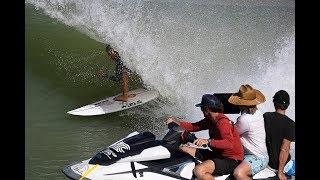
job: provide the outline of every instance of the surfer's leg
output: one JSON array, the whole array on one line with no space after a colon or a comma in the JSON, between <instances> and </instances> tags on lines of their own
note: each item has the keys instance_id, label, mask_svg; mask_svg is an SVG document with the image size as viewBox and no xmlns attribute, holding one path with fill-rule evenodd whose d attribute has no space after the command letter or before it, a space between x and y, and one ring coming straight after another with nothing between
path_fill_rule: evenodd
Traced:
<instances>
[{"instance_id":1,"label":"surfer's leg","mask_svg":"<svg viewBox=\"0 0 320 180\"><path fill-rule=\"evenodd\" d=\"M118 101L122 101L127 102L129 98L132 98L136 96L136 94L129 94L128 82L129 78L127 70L124 70L123 74L122 72L122 95L116 97L115 100Z\"/></svg>"},{"instance_id":2,"label":"surfer's leg","mask_svg":"<svg viewBox=\"0 0 320 180\"><path fill-rule=\"evenodd\" d=\"M122 79L123 83L122 81L123 85L123 96L126 102L128 99L128 74L126 70L124 70L122 74L123 81Z\"/></svg>"},{"instance_id":3,"label":"surfer's leg","mask_svg":"<svg viewBox=\"0 0 320 180\"><path fill-rule=\"evenodd\" d=\"M116 101L122 101L127 102L129 97L128 92L128 75L126 71L125 70L122 74L122 95L118 96L113 99Z\"/></svg>"}]
</instances>

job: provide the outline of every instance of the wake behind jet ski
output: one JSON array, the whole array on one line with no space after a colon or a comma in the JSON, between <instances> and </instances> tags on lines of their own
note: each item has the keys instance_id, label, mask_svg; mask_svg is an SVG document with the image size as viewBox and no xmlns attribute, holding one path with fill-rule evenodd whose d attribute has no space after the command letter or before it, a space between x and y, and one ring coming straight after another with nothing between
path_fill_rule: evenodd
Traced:
<instances>
[{"instance_id":1,"label":"wake behind jet ski","mask_svg":"<svg viewBox=\"0 0 320 180\"><path fill-rule=\"evenodd\" d=\"M145 180L152 179L152 180L159 179L195 179L193 172L194 167L200 161L193 157L178 150L181 143L184 143L181 137L184 132L176 123L171 123L167 125L169 130L162 140L157 140L154 134L148 131L142 132L143 133L133 132L126 137L116 142L99 152L91 158L78 163L66 166L62 171L69 179L97 179L101 180L114 179L141 179ZM261 179L271 179L277 175L269 169L265 169L254 176L254 178ZM192 142L196 139L195 135L191 133L186 133L185 141ZM218 180L231 179L230 175L225 175L214 178Z\"/></svg>"}]
</instances>

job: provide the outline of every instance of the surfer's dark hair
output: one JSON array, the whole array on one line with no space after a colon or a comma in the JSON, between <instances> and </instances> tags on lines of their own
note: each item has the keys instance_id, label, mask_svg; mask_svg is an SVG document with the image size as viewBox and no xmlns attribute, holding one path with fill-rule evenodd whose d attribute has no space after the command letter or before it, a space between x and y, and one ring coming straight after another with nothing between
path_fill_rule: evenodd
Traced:
<instances>
[{"instance_id":1,"label":"surfer's dark hair","mask_svg":"<svg viewBox=\"0 0 320 180\"><path fill-rule=\"evenodd\" d=\"M108 52L112 49L114 49L108 44L106 44L106 52Z\"/></svg>"}]
</instances>

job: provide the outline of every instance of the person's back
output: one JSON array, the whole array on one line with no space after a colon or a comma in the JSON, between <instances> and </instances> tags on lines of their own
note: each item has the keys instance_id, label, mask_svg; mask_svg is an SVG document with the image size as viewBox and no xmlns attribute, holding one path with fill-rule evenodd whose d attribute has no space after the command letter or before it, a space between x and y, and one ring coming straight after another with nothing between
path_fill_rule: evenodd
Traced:
<instances>
[{"instance_id":1,"label":"person's back","mask_svg":"<svg viewBox=\"0 0 320 180\"><path fill-rule=\"evenodd\" d=\"M287 139L291 141L294 141L294 130L295 126L295 122L291 119L285 115L275 112L267 112L265 113L264 114L264 118L266 134L266 143L269 155L269 166L274 169L278 169L280 149L283 141L283 139ZM291 158L290 153L289 155L286 164Z\"/></svg>"},{"instance_id":2,"label":"person's back","mask_svg":"<svg viewBox=\"0 0 320 180\"><path fill-rule=\"evenodd\" d=\"M208 127L212 127L214 128L209 128L209 137L212 139L217 140L213 146L217 146L217 144L225 148L221 149L220 149L222 156L227 157L233 159L241 160L243 159L244 151L240 140L240 136L232 121L225 115L222 112L217 118L217 122L215 122L208 120L206 120L211 122L209 124L208 122ZM222 141L225 136L223 135L224 131L223 130L227 128L231 123L232 125L231 132L230 132L232 136L231 135L228 139L232 144L232 146L228 146ZM220 140L221 142L218 141Z\"/></svg>"},{"instance_id":3,"label":"person's back","mask_svg":"<svg viewBox=\"0 0 320 180\"><path fill-rule=\"evenodd\" d=\"M280 180L286 179L285 173L290 176L295 175L295 170L294 161L290 161L291 157L289 152L290 150L290 143L295 141L295 122L285 115L286 110L290 103L289 95L285 90L281 90L274 94L273 101L276 112L267 112L263 114L264 118L266 134L266 143L269 156L269 166L276 171ZM291 164L294 166L287 166Z\"/></svg>"},{"instance_id":4,"label":"person's back","mask_svg":"<svg viewBox=\"0 0 320 180\"><path fill-rule=\"evenodd\" d=\"M265 141L266 135L264 121L262 113L258 110L253 114L242 114L239 118L237 123L238 127L242 127L243 129L247 129L247 131L242 134L241 137L241 141L244 147L245 147L245 151L249 151L250 152L245 152L245 154L254 154L260 157L267 158L268 158L267 147L266 149Z\"/></svg>"}]
</instances>

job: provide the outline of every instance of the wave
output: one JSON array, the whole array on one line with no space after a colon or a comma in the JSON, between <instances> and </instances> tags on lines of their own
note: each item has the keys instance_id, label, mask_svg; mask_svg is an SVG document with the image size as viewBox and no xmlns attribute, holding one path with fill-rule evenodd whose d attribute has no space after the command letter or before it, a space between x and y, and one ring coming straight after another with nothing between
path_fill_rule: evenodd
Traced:
<instances>
[{"instance_id":1,"label":"wave","mask_svg":"<svg viewBox=\"0 0 320 180\"><path fill-rule=\"evenodd\" d=\"M162 108L159 113L159 107L152 110L154 115L161 117L168 115L177 115L195 121L202 117L201 112L193 106L200 101L203 93L229 92L236 92L241 84L249 83L266 94L267 102L261 105L262 111L273 111L272 96L278 89L284 89L288 91L291 97L291 104L288 110L288 115L294 119L295 99L295 73L294 69L295 57L295 47L294 1L284 1L265 2L257 1L164 1L120 0L99 1L81 0L27 0L26 2L42 10L51 17L86 34L98 42L109 43L118 50L126 65L140 76L144 85L148 88L158 89L163 98L157 104Z\"/></svg>"}]
</instances>

